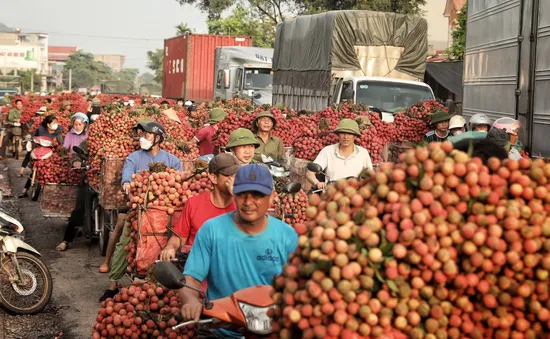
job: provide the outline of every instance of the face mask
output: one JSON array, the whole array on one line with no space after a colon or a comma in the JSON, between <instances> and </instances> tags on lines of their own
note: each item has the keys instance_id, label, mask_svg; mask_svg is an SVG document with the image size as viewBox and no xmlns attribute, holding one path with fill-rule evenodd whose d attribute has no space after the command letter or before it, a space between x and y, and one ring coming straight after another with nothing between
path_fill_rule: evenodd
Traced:
<instances>
[{"instance_id":1,"label":"face mask","mask_svg":"<svg viewBox=\"0 0 550 339\"><path fill-rule=\"evenodd\" d=\"M75 130L73 131L78 135L82 134L83 132L83 130L79 131Z\"/></svg>"},{"instance_id":2,"label":"face mask","mask_svg":"<svg viewBox=\"0 0 550 339\"><path fill-rule=\"evenodd\" d=\"M455 136L462 134L464 132L461 130L456 130L458 131L454 131L453 134Z\"/></svg>"},{"instance_id":3,"label":"face mask","mask_svg":"<svg viewBox=\"0 0 550 339\"><path fill-rule=\"evenodd\" d=\"M141 137L139 141L140 141L140 145L141 149L146 150L146 151L150 149L153 145L153 142L146 139L147 138Z\"/></svg>"},{"instance_id":4,"label":"face mask","mask_svg":"<svg viewBox=\"0 0 550 339\"><path fill-rule=\"evenodd\" d=\"M52 124L51 123L50 128L55 131L56 129L57 131L58 125L59 124Z\"/></svg>"}]
</instances>

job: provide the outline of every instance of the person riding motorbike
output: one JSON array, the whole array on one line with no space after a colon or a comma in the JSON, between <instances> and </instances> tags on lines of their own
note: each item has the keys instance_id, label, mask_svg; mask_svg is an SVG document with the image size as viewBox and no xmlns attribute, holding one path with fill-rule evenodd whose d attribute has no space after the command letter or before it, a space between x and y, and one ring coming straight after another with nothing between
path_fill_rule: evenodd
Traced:
<instances>
[{"instance_id":1,"label":"person riding motorbike","mask_svg":"<svg viewBox=\"0 0 550 339\"><path fill-rule=\"evenodd\" d=\"M519 130L521 126L519 121L508 117L504 117L498 119L493 123L492 128L497 129L501 129L505 131L509 136L509 158L514 160L518 160L522 157L519 151L523 149L523 144L518 140L518 136Z\"/></svg>"},{"instance_id":2,"label":"person riding motorbike","mask_svg":"<svg viewBox=\"0 0 550 339\"><path fill-rule=\"evenodd\" d=\"M478 113L478 114L473 115L470 119L468 123L469 125L469 129L472 131L480 131L489 132L490 129L492 124L492 120L487 115L482 113Z\"/></svg>"},{"instance_id":3,"label":"person riding motorbike","mask_svg":"<svg viewBox=\"0 0 550 339\"><path fill-rule=\"evenodd\" d=\"M20 98L15 101L16 107L11 109L8 113L7 118L7 122L8 128L7 126L6 132L2 141L2 144L0 148L0 159L5 158L6 150L8 145L12 139L15 131L17 133L14 129L18 130L20 136L21 131L21 127L14 126L14 124L20 124L20 120L23 112L23 102Z\"/></svg>"},{"instance_id":4,"label":"person riding motorbike","mask_svg":"<svg viewBox=\"0 0 550 339\"><path fill-rule=\"evenodd\" d=\"M252 130L254 131L256 140L261 144L256 148L254 158L255 161L262 162L262 155L272 158L274 162L282 163L284 162L285 152L284 145L281 139L273 135L272 132L276 127L276 118L268 111L264 111L257 114L252 124Z\"/></svg>"},{"instance_id":5,"label":"person riding motorbike","mask_svg":"<svg viewBox=\"0 0 550 339\"><path fill-rule=\"evenodd\" d=\"M74 156L70 159L74 169L78 169L81 168L81 160L74 153L73 146L80 146L82 149L87 150L87 144L88 130L87 132L88 119L87 115L80 113L76 113L71 119L72 123L72 127L70 131L66 136L64 142L64 148L68 150ZM65 229L63 241L56 247L56 251L64 251L69 248L77 233L76 226L84 224L84 218L86 209L85 204L87 188L83 181L78 188L76 203Z\"/></svg>"},{"instance_id":6,"label":"person riding motorbike","mask_svg":"<svg viewBox=\"0 0 550 339\"><path fill-rule=\"evenodd\" d=\"M51 138L52 140L55 139L61 144L63 143L63 138L62 134L64 130L60 125L59 127L58 121L55 115L47 115L37 129L33 135L38 137L43 136ZM25 198L29 196L27 192L31 185L31 178L29 177L24 187L23 193L17 197L20 198Z\"/></svg>"},{"instance_id":7,"label":"person riding motorbike","mask_svg":"<svg viewBox=\"0 0 550 339\"><path fill-rule=\"evenodd\" d=\"M160 144L165 140L165 131L163 126L156 122L139 123L136 129L142 131L140 139L140 145L141 149L130 154L125 161L122 174L123 191L128 195L130 191L130 183L132 174L138 173L142 170L148 170L148 164L155 162L161 162L168 166L182 172L182 166L180 160L172 154L160 149ZM100 299L101 301L111 297L118 293L118 282L123 276L126 270L127 265L125 248L128 244L130 239L123 230L123 226L125 225L126 213L119 212L116 226L110 237L107 249L107 254L104 262L100 267L100 272L109 272L110 283L109 287Z\"/></svg>"},{"instance_id":8,"label":"person riding motorbike","mask_svg":"<svg viewBox=\"0 0 550 339\"><path fill-rule=\"evenodd\" d=\"M238 160L242 164L249 164L254 161L253 159L254 157L255 149L260 146L260 142L257 141L254 135L250 130L243 128L238 128L230 134L228 142L226 146L226 150L232 153Z\"/></svg>"},{"instance_id":9,"label":"person riding motorbike","mask_svg":"<svg viewBox=\"0 0 550 339\"><path fill-rule=\"evenodd\" d=\"M199 154L201 157L208 156L212 156L214 153L213 138L219 127L219 123L224 120L227 115L225 111L221 108L213 108L210 112L208 123L204 126L199 129L196 135L192 140L192 142L198 143L199 150Z\"/></svg>"},{"instance_id":10,"label":"person riding motorbike","mask_svg":"<svg viewBox=\"0 0 550 339\"><path fill-rule=\"evenodd\" d=\"M431 122L432 130L427 133L423 138L423 141L428 142L441 142L446 141L449 135L449 122L451 118L447 112L443 111L437 111L432 114L431 118Z\"/></svg>"},{"instance_id":11,"label":"person riding motorbike","mask_svg":"<svg viewBox=\"0 0 550 339\"><path fill-rule=\"evenodd\" d=\"M451 135L455 136L463 133L466 132L466 122L464 118L462 116L458 115L453 115L455 116L452 116L449 122L449 130L451 133Z\"/></svg>"},{"instance_id":12,"label":"person riding motorbike","mask_svg":"<svg viewBox=\"0 0 550 339\"><path fill-rule=\"evenodd\" d=\"M99 116L101 111L100 102L101 101L97 98L94 98L92 101L91 106L87 114L90 124L94 122Z\"/></svg>"},{"instance_id":13,"label":"person riding motorbike","mask_svg":"<svg viewBox=\"0 0 550 339\"><path fill-rule=\"evenodd\" d=\"M275 198L272 176L267 167L259 164L241 166L236 175L233 188L237 210L206 221L197 234L185 266L184 275L189 286L200 288L202 281L207 280L207 297L212 300L226 297L241 289L258 285L270 285L274 276L280 274L290 254L294 252L298 243L298 235L292 227L280 220L265 214ZM203 305L197 292L188 288L183 288L178 291L182 303L181 314L184 321L199 321ZM241 338L242 334L225 329L210 330L222 337L229 338L234 337Z\"/></svg>"},{"instance_id":14,"label":"person riding motorbike","mask_svg":"<svg viewBox=\"0 0 550 339\"><path fill-rule=\"evenodd\" d=\"M215 156L209 163L209 178L213 186L213 190L202 193L188 200L184 207L176 226L173 231L180 236L172 235L163 251L161 252L160 259L164 261L168 261L176 256L177 249L184 245L192 245L198 231L205 222L210 219L226 213L235 211L236 207L232 193L233 181L238 170L241 166L237 160L233 155L226 153L222 153Z\"/></svg>"},{"instance_id":15,"label":"person riding motorbike","mask_svg":"<svg viewBox=\"0 0 550 339\"><path fill-rule=\"evenodd\" d=\"M365 148L355 145L355 140L361 136L358 124L356 121L349 119L342 119L333 133L338 135L339 143L327 146L320 151L314 162L322 167L325 173L328 177L325 182L321 182L316 176L314 172L308 171L306 175L307 180L319 189L325 189L329 179L334 181L352 176L357 176L365 169L373 169L373 165L369 153Z\"/></svg>"},{"instance_id":16,"label":"person riding motorbike","mask_svg":"<svg viewBox=\"0 0 550 339\"><path fill-rule=\"evenodd\" d=\"M69 153L73 153L73 146L79 146L83 140L87 139L88 135L88 128L89 120L87 115L83 113L78 112L71 117L72 126L70 130L65 137L63 147L69 151Z\"/></svg>"},{"instance_id":17,"label":"person riding motorbike","mask_svg":"<svg viewBox=\"0 0 550 339\"><path fill-rule=\"evenodd\" d=\"M30 162L31 158L31 155L29 149L33 148L32 147L32 135L28 134L25 138L27 147L27 152L25 157L23 161L19 172L17 176L21 178L24 174L24 172ZM37 119L43 119L43 115L45 114L47 110L47 106L42 106L35 114L35 115L31 120L26 123L26 129L29 130L31 129Z\"/></svg>"}]
</instances>

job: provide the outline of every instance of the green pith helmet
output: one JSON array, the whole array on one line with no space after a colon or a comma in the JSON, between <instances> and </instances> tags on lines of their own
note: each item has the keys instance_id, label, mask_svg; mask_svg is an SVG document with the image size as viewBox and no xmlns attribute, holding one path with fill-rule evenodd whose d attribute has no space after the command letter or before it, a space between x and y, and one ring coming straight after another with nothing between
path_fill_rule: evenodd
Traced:
<instances>
[{"instance_id":1,"label":"green pith helmet","mask_svg":"<svg viewBox=\"0 0 550 339\"><path fill-rule=\"evenodd\" d=\"M215 108L210 111L209 119L208 123L211 124L215 124L220 122L224 120L227 115L227 113L221 108Z\"/></svg>"},{"instance_id":2,"label":"green pith helmet","mask_svg":"<svg viewBox=\"0 0 550 339\"><path fill-rule=\"evenodd\" d=\"M230 134L228 143L226 146L227 150L237 146L250 145L254 145L256 148L260 146L260 143L256 139L254 135L250 130L243 128L238 128Z\"/></svg>"},{"instance_id":3,"label":"green pith helmet","mask_svg":"<svg viewBox=\"0 0 550 339\"><path fill-rule=\"evenodd\" d=\"M337 127L334 131L334 133L338 134L339 133L346 133L355 135L360 137L361 135L358 124L357 122L351 119L342 119L339 123Z\"/></svg>"},{"instance_id":4,"label":"green pith helmet","mask_svg":"<svg viewBox=\"0 0 550 339\"><path fill-rule=\"evenodd\" d=\"M283 105L285 104L279 103L275 105L274 108L281 110L284 110L285 106Z\"/></svg>"},{"instance_id":5,"label":"green pith helmet","mask_svg":"<svg viewBox=\"0 0 550 339\"><path fill-rule=\"evenodd\" d=\"M98 103L98 104L102 101L98 98L94 98L92 101L92 103Z\"/></svg>"},{"instance_id":6,"label":"green pith helmet","mask_svg":"<svg viewBox=\"0 0 550 339\"><path fill-rule=\"evenodd\" d=\"M147 124L151 122L154 122L154 120L148 117L146 117L138 120L137 124L135 125L133 129L136 131L138 129L142 129L143 131L143 127Z\"/></svg>"},{"instance_id":7,"label":"green pith helmet","mask_svg":"<svg viewBox=\"0 0 550 339\"><path fill-rule=\"evenodd\" d=\"M259 132L258 131L258 127L257 123L260 118L264 117L268 117L272 120L273 124L273 128L271 129L275 129L276 125L276 120L274 116L268 111L263 111L259 113L258 113L252 123L252 128L255 133Z\"/></svg>"},{"instance_id":8,"label":"green pith helmet","mask_svg":"<svg viewBox=\"0 0 550 339\"><path fill-rule=\"evenodd\" d=\"M436 124L440 122L447 121L449 121L451 118L449 114L446 112L441 110L434 112L431 116L431 124Z\"/></svg>"},{"instance_id":9,"label":"green pith helmet","mask_svg":"<svg viewBox=\"0 0 550 339\"><path fill-rule=\"evenodd\" d=\"M62 108L64 109L68 106L72 105L71 104L71 102L69 101L65 101L64 103L63 101Z\"/></svg>"}]
</instances>

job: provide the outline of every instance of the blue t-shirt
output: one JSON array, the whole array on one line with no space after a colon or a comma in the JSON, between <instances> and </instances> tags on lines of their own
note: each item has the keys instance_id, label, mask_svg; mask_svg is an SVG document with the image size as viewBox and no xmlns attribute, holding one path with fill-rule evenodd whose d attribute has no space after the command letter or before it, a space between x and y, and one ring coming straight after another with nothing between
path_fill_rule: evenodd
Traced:
<instances>
[{"instance_id":1,"label":"blue t-shirt","mask_svg":"<svg viewBox=\"0 0 550 339\"><path fill-rule=\"evenodd\" d=\"M253 235L246 234L239 229L233 220L234 211L209 220L203 224L197 234L185 267L184 274L192 277L201 282L206 279L208 284L207 293L209 299L214 300L228 296L237 291L249 287L259 285L271 285L273 278L282 272L283 266L288 260L289 255L295 251L298 241L298 235L291 226L275 218L269 216L267 227L261 233Z\"/></svg>"},{"instance_id":2,"label":"blue t-shirt","mask_svg":"<svg viewBox=\"0 0 550 339\"><path fill-rule=\"evenodd\" d=\"M159 151L156 156L151 155L151 154L144 150L139 150L134 152L133 152L126 158L123 169L122 174L122 184L133 181L131 180L132 174L138 173L142 170L148 170L148 164L155 162L160 162L164 163L167 167L182 171L182 167L181 162L176 156L163 150Z\"/></svg>"}]
</instances>

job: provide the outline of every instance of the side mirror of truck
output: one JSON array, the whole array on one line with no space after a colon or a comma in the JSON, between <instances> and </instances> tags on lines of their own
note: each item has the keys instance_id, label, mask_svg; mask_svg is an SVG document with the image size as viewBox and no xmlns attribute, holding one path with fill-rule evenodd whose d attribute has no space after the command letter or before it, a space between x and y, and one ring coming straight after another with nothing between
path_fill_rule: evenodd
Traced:
<instances>
[{"instance_id":1,"label":"side mirror of truck","mask_svg":"<svg viewBox=\"0 0 550 339\"><path fill-rule=\"evenodd\" d=\"M230 70L228 69L224 69L223 71L223 75L224 87L225 89L229 89L230 87Z\"/></svg>"}]
</instances>

